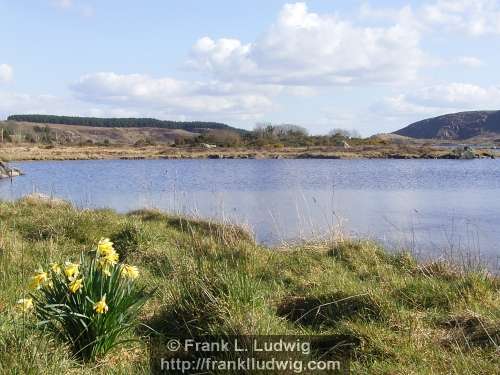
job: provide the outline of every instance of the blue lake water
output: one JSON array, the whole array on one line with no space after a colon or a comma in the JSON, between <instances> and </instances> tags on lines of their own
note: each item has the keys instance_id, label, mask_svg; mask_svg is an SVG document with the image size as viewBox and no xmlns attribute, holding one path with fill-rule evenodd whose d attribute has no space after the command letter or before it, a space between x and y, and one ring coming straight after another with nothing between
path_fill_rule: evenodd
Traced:
<instances>
[{"instance_id":1,"label":"blue lake water","mask_svg":"<svg viewBox=\"0 0 500 375\"><path fill-rule=\"evenodd\" d=\"M107 207L122 212L140 208L156 208L172 212L230 221L248 226L255 234L257 241L274 246L282 242L320 237L339 229L346 235L368 237L381 241L393 247L410 249L421 256L436 256L464 251L479 254L491 264L496 264L500 249L500 160L494 160L228 160L114 160L110 161L61 161L13 163L27 174L10 181L0 181L0 199L14 199L32 192L40 192L69 200L79 207Z\"/></svg>"}]
</instances>

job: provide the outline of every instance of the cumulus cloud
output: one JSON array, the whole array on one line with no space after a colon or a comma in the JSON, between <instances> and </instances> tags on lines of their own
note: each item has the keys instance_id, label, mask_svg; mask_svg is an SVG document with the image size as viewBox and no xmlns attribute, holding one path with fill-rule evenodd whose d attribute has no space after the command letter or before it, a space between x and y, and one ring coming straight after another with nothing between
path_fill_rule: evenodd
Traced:
<instances>
[{"instance_id":1,"label":"cumulus cloud","mask_svg":"<svg viewBox=\"0 0 500 375\"><path fill-rule=\"evenodd\" d=\"M0 64L0 83L5 82L12 80L13 76L13 69L10 65L6 64Z\"/></svg>"},{"instance_id":2,"label":"cumulus cloud","mask_svg":"<svg viewBox=\"0 0 500 375\"><path fill-rule=\"evenodd\" d=\"M16 113L54 113L62 113L63 110L69 108L62 105L62 100L50 95L34 95L0 91L0 117L5 118L10 115Z\"/></svg>"},{"instance_id":3,"label":"cumulus cloud","mask_svg":"<svg viewBox=\"0 0 500 375\"><path fill-rule=\"evenodd\" d=\"M163 118L161 112L154 112L134 110L127 108L99 105L91 106L87 103L83 103L72 98L49 95L26 94L24 93L0 91L0 119L4 119L13 114L24 114L29 113L78 116L109 117L149 117L154 116L159 118ZM176 116L168 116L168 119L181 120Z\"/></svg>"},{"instance_id":4,"label":"cumulus cloud","mask_svg":"<svg viewBox=\"0 0 500 375\"><path fill-rule=\"evenodd\" d=\"M500 108L500 86L489 86L485 87L473 84L465 83L446 83L421 88L409 93L388 97L374 104L371 108L372 112L385 117L398 117L419 119L449 113L470 110L475 110L496 109Z\"/></svg>"},{"instance_id":5,"label":"cumulus cloud","mask_svg":"<svg viewBox=\"0 0 500 375\"><path fill-rule=\"evenodd\" d=\"M477 108L500 107L500 86L493 86L483 87L478 85L465 83L447 83L423 88L405 96L410 102L426 106L473 109Z\"/></svg>"},{"instance_id":6,"label":"cumulus cloud","mask_svg":"<svg viewBox=\"0 0 500 375\"><path fill-rule=\"evenodd\" d=\"M238 80L285 85L325 85L371 83L375 82L392 83L414 79L423 61L423 54L419 47L419 31L403 22L386 27L360 27L335 15L314 13L309 11L305 3L285 4L276 22L253 43L244 43L236 39L223 38L216 40L206 37L199 39L192 48L189 65L198 69L209 72L219 79L234 81Z\"/></svg>"},{"instance_id":7,"label":"cumulus cloud","mask_svg":"<svg viewBox=\"0 0 500 375\"><path fill-rule=\"evenodd\" d=\"M488 34L500 34L500 2L496 0L438 0L423 6L422 11L424 21L432 26L442 26L452 30L456 30L465 32L470 35L477 36Z\"/></svg>"},{"instance_id":8,"label":"cumulus cloud","mask_svg":"<svg viewBox=\"0 0 500 375\"><path fill-rule=\"evenodd\" d=\"M102 72L83 76L71 86L77 97L86 102L130 107L153 111L160 111L164 113L189 115L215 113L224 116L237 116L244 118L258 116L272 106L269 96L277 93L276 89L270 88L262 88L241 84L221 83L216 81L204 82L192 82L169 78L153 78L147 75L139 74L122 75L110 72Z\"/></svg>"},{"instance_id":9,"label":"cumulus cloud","mask_svg":"<svg viewBox=\"0 0 500 375\"><path fill-rule=\"evenodd\" d=\"M483 61L478 58L471 56L463 56L456 59L456 62L461 65L472 68L477 68L483 66Z\"/></svg>"},{"instance_id":10,"label":"cumulus cloud","mask_svg":"<svg viewBox=\"0 0 500 375\"><path fill-rule=\"evenodd\" d=\"M361 6L359 12L361 19L392 21L405 19L406 22L412 23L414 27L422 31L433 32L441 32L444 30L451 32L459 32L474 36L480 36L490 34L500 34L500 2L497 0L437 0L435 1L422 2L423 4L413 7L407 5L401 8L386 8L374 7L366 3ZM407 16L412 14L412 18Z\"/></svg>"}]
</instances>

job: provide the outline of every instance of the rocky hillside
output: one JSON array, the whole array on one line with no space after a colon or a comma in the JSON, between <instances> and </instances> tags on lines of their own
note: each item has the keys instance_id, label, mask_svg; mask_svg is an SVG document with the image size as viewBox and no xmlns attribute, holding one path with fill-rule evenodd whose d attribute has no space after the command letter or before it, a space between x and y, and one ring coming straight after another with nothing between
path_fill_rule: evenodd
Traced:
<instances>
[{"instance_id":1,"label":"rocky hillside","mask_svg":"<svg viewBox=\"0 0 500 375\"><path fill-rule=\"evenodd\" d=\"M470 111L468 112L462 112L435 117L416 122L393 133L395 134L412 138L431 139L463 140L475 137L500 137L500 111Z\"/></svg>"}]
</instances>

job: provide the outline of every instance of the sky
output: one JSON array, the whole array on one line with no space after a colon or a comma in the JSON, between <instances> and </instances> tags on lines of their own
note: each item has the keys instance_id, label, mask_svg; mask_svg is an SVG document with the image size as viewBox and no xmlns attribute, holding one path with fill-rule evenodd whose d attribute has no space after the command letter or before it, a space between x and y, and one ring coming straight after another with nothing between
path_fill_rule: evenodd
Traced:
<instances>
[{"instance_id":1,"label":"sky","mask_svg":"<svg viewBox=\"0 0 500 375\"><path fill-rule=\"evenodd\" d=\"M222 0L203 1L185 0L0 0L0 119L12 114L32 113L108 117L151 117L163 119L217 121L248 129L262 122L297 124L306 128L313 134L324 134L335 128L354 129L366 136L393 131L420 119L458 111L500 109L500 0L357 1L321 0L290 2L271 0L236 1Z\"/></svg>"}]
</instances>

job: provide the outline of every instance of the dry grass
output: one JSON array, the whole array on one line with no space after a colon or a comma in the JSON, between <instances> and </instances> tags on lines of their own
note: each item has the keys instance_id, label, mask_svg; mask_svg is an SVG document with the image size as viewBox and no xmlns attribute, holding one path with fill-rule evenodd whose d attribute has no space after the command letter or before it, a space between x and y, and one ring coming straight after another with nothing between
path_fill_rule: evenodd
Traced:
<instances>
[{"instance_id":1,"label":"dry grass","mask_svg":"<svg viewBox=\"0 0 500 375\"><path fill-rule=\"evenodd\" d=\"M402 148L396 145L374 146L359 146L348 149L336 147L288 147L276 149L271 147L253 148L228 148L206 149L195 147L173 147L162 145L138 147L123 145L97 146L48 146L33 144L11 144L5 143L0 145L0 160L9 161L42 160L84 160L117 159L205 159L209 158L220 159L338 159L373 158L400 158L407 159L430 158L441 158L449 154L449 150L429 149L406 146ZM479 155L490 155L490 151L479 151Z\"/></svg>"}]
</instances>

